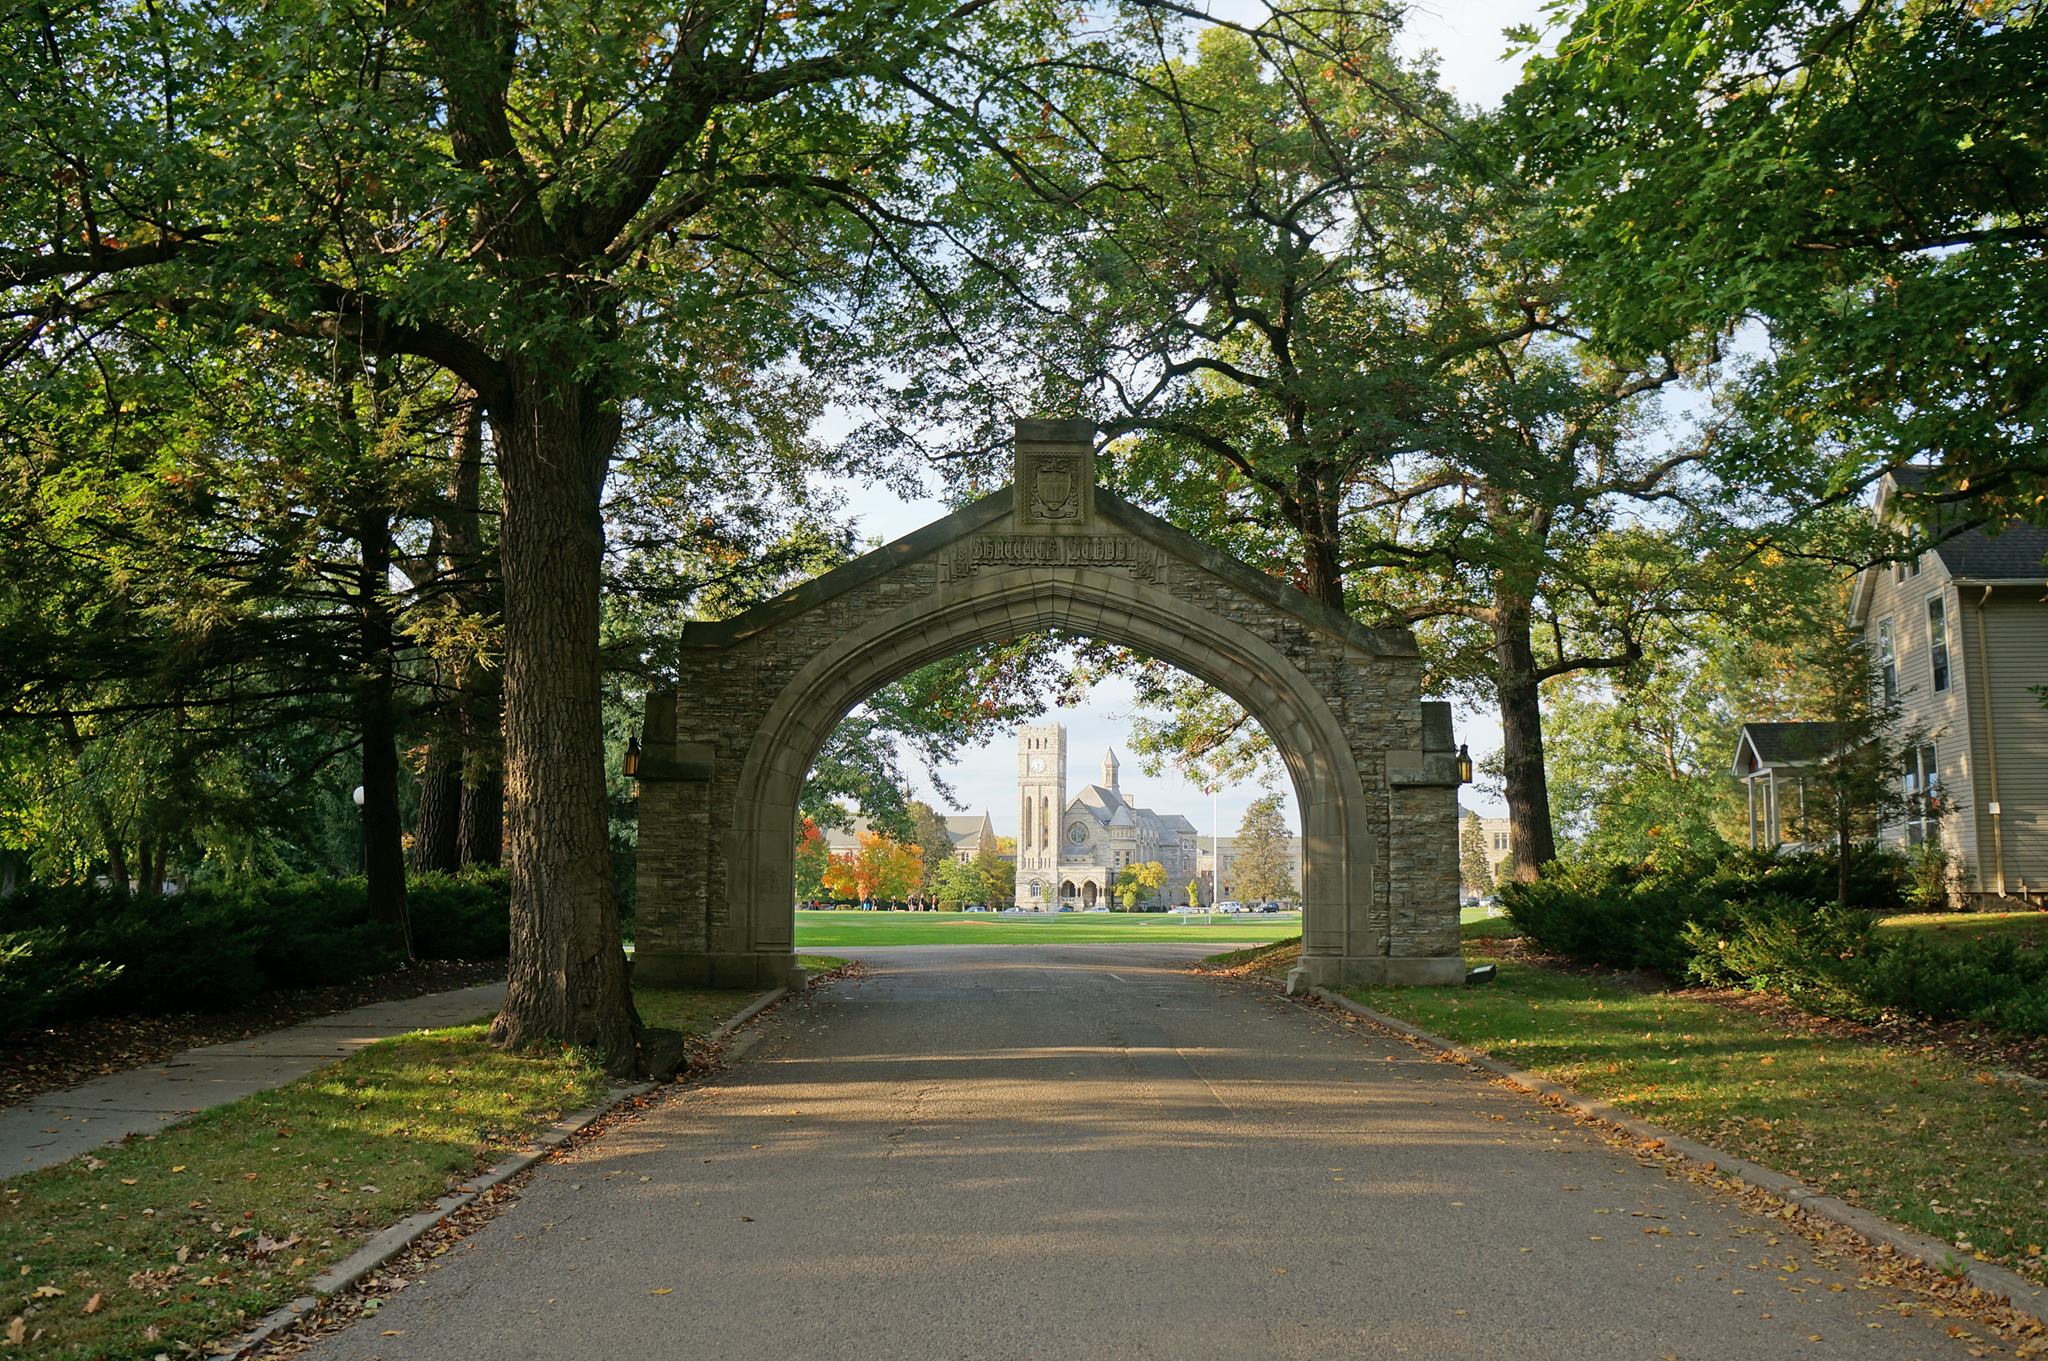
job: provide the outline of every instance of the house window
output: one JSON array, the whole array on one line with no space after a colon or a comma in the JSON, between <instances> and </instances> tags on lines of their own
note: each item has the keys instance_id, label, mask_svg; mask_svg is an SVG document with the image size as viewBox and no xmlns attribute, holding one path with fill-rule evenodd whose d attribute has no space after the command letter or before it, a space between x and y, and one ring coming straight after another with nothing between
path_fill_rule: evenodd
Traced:
<instances>
[{"instance_id":1,"label":"house window","mask_svg":"<svg viewBox=\"0 0 2048 1361\"><path fill-rule=\"evenodd\" d=\"M1930 743L1913 747L1906 756L1905 789L1907 797L1906 841L1910 845L1919 845L1936 840L1942 793L1935 745Z\"/></svg>"},{"instance_id":2,"label":"house window","mask_svg":"<svg viewBox=\"0 0 2048 1361\"><path fill-rule=\"evenodd\" d=\"M1950 666L1944 600L1937 596L1927 601L1928 625L1934 692L1946 692L1950 684Z\"/></svg>"},{"instance_id":3,"label":"house window","mask_svg":"<svg viewBox=\"0 0 2048 1361\"><path fill-rule=\"evenodd\" d=\"M1891 619L1881 620L1878 629L1878 660L1881 678L1883 698L1887 704L1897 701L1898 679L1894 641Z\"/></svg>"}]
</instances>

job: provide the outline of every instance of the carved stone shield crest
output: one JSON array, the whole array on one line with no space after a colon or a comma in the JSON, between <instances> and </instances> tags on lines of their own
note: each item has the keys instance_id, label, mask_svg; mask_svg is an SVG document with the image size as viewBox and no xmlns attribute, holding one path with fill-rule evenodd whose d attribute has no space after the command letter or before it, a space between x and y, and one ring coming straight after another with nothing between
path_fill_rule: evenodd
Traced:
<instances>
[{"instance_id":1,"label":"carved stone shield crest","mask_svg":"<svg viewBox=\"0 0 2048 1361\"><path fill-rule=\"evenodd\" d=\"M1048 521L1076 519L1080 511L1080 480L1076 461L1070 458L1048 458L1039 462L1035 468L1032 489L1032 513L1038 519Z\"/></svg>"}]
</instances>

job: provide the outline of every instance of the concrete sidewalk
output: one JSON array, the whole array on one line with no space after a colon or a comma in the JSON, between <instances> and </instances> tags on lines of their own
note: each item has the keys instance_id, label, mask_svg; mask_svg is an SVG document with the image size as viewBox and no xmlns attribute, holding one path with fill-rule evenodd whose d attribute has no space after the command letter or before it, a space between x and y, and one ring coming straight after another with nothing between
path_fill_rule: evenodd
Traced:
<instances>
[{"instance_id":1,"label":"concrete sidewalk","mask_svg":"<svg viewBox=\"0 0 2048 1361\"><path fill-rule=\"evenodd\" d=\"M374 1003L251 1038L184 1051L164 1061L104 1077L0 1110L0 1177L9 1177L55 1165L131 1134L153 1132L204 1109L282 1085L355 1052L374 1041L419 1029L462 1024L494 1012L502 1003L506 986L496 983L400 1000Z\"/></svg>"}]
</instances>

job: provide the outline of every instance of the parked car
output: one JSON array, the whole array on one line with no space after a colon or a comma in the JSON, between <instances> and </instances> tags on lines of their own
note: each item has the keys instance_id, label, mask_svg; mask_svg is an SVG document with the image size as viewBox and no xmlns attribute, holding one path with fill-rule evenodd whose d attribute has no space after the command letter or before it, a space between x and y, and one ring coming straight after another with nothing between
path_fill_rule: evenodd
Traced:
<instances>
[{"instance_id":1,"label":"parked car","mask_svg":"<svg viewBox=\"0 0 2048 1361\"><path fill-rule=\"evenodd\" d=\"M1216 903L1214 910L1221 913L1235 914L1244 912L1245 908L1243 903L1236 900L1223 900Z\"/></svg>"}]
</instances>

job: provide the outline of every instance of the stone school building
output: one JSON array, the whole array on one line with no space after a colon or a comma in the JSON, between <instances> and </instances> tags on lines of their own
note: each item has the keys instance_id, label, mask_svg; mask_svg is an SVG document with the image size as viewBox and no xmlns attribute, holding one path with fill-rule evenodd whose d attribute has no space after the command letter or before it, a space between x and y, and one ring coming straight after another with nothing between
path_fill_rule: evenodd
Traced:
<instances>
[{"instance_id":1,"label":"stone school building","mask_svg":"<svg viewBox=\"0 0 2048 1361\"><path fill-rule=\"evenodd\" d=\"M1173 903L1198 872L1196 827L1183 815L1159 813L1130 802L1119 785L1119 765L1113 749L1104 755L1100 783L1088 784L1069 799L1067 792L1067 738L1063 724L1022 726L1018 734L1018 804L1020 821L1015 899L1020 906L1109 906L1117 878L1126 866L1157 860L1167 871L1164 885L1140 904Z\"/></svg>"}]
</instances>

